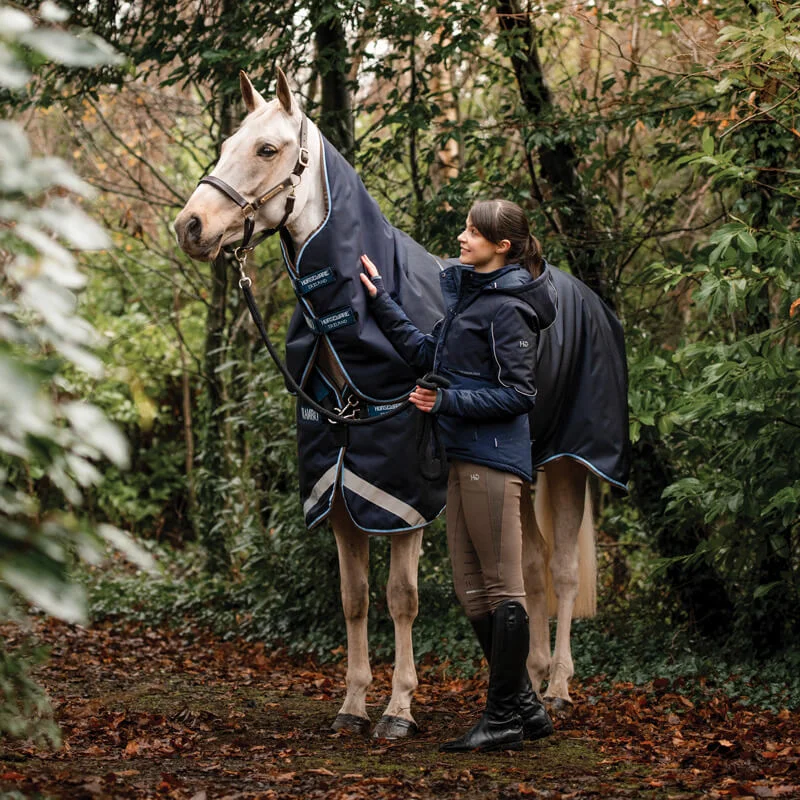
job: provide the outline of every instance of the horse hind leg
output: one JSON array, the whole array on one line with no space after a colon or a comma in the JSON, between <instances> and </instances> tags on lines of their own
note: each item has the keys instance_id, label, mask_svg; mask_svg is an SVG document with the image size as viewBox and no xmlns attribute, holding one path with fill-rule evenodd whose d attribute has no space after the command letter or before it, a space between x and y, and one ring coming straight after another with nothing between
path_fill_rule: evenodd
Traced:
<instances>
[{"instance_id":1,"label":"horse hind leg","mask_svg":"<svg viewBox=\"0 0 800 800\"><path fill-rule=\"evenodd\" d=\"M550 661L550 635L548 611L546 578L548 546L535 516L529 487L525 487L521 496L521 516L523 535L522 557L527 609L530 619L530 648L527 665L533 688L537 694L541 695L542 686L549 673ZM537 480L537 494L541 489L544 476L540 475Z\"/></svg>"},{"instance_id":2,"label":"horse hind leg","mask_svg":"<svg viewBox=\"0 0 800 800\"><path fill-rule=\"evenodd\" d=\"M556 641L550 668L549 682L545 699L555 713L567 711L573 705L567 685L575 672L570 647L571 623L579 590L579 533L584 518L587 499L587 471L580 463L568 458L563 458L545 465L549 496L548 500L553 522L553 553L551 563L551 571L557 606L557 618ZM594 547L593 533L590 546ZM591 511L588 516L591 526ZM594 580L593 570L590 578Z\"/></svg>"},{"instance_id":3,"label":"horse hind leg","mask_svg":"<svg viewBox=\"0 0 800 800\"><path fill-rule=\"evenodd\" d=\"M345 508L341 497L336 496L330 518L337 546L339 560L341 597L347 632L347 663L345 699L332 725L332 730L346 729L365 735L369 734L370 722L366 709L366 694L372 680L368 649L367 620L369 601L368 567L369 553L369 537L354 525Z\"/></svg>"},{"instance_id":4,"label":"horse hind leg","mask_svg":"<svg viewBox=\"0 0 800 800\"><path fill-rule=\"evenodd\" d=\"M418 595L417 580L418 566L422 537L422 528L407 533L391 535L390 569L387 587L387 600L395 631L395 660L390 701L373 734L375 738L397 739L412 736L419 730L411 712L411 704L418 682L414 659L412 636L412 626L418 612Z\"/></svg>"}]
</instances>

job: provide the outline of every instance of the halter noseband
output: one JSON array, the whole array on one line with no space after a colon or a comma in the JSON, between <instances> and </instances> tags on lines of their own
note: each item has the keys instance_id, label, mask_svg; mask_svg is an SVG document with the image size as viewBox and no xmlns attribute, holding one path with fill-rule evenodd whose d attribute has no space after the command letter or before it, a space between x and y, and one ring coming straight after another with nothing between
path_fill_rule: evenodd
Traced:
<instances>
[{"instance_id":1,"label":"halter noseband","mask_svg":"<svg viewBox=\"0 0 800 800\"><path fill-rule=\"evenodd\" d=\"M298 183L303 172L309 163L309 152L307 146L307 119L303 114L300 130L300 148L297 161L290 175L253 201L246 200L237 190L221 179L211 175L202 178L198 183L212 186L224 194L241 208L244 219L244 232L241 245L237 248L236 253L246 253L253 249L255 245L277 232L283 227L294 209L296 196L294 190ZM262 231L257 242L250 246L255 224L255 216L260 207L289 187L292 189L287 197L283 217L276 227Z\"/></svg>"}]
</instances>

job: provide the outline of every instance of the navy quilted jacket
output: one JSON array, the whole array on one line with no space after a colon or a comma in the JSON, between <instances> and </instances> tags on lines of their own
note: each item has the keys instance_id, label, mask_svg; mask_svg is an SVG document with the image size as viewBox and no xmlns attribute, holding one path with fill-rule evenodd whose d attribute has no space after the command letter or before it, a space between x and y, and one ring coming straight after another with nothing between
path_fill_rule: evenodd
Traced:
<instances>
[{"instance_id":1,"label":"navy quilted jacket","mask_svg":"<svg viewBox=\"0 0 800 800\"><path fill-rule=\"evenodd\" d=\"M541 278L533 280L527 270L518 265L509 265L490 273L477 273L471 268L458 264L441 271L441 286L447 313L430 334L424 334L414 326L397 303L385 292L380 292L369 305L383 332L398 352L420 375L432 370L452 381L450 388L440 390L436 410L448 458L486 465L532 480L532 467L528 413L533 409L536 397L536 369L539 332L550 326L556 315L555 298L549 283Z\"/></svg>"}]
</instances>

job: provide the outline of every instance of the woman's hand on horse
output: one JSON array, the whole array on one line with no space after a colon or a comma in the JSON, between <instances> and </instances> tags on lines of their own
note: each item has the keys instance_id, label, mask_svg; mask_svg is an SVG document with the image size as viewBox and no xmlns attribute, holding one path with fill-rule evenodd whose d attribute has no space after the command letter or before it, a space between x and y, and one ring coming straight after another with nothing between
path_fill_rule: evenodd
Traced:
<instances>
[{"instance_id":1,"label":"woman's hand on horse","mask_svg":"<svg viewBox=\"0 0 800 800\"><path fill-rule=\"evenodd\" d=\"M370 278L379 277L378 269L365 253L361 258L362 264L367 274L361 273L360 278L367 291L372 298L376 297L378 292L379 291Z\"/></svg>"},{"instance_id":2,"label":"woman's hand on horse","mask_svg":"<svg viewBox=\"0 0 800 800\"><path fill-rule=\"evenodd\" d=\"M438 390L431 390L416 386L409 396L409 401L419 410L426 413L431 412L435 403L437 398Z\"/></svg>"}]
</instances>

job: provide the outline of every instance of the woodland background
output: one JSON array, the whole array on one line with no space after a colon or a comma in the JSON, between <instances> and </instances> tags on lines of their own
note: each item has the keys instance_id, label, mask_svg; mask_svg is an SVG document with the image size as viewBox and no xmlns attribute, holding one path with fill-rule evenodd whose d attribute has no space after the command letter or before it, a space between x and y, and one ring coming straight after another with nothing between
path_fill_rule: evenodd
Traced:
<instances>
[{"instance_id":1,"label":"woodland background","mask_svg":"<svg viewBox=\"0 0 800 800\"><path fill-rule=\"evenodd\" d=\"M449 255L474 198L505 196L524 206L551 262L576 274L599 292L623 319L628 350L633 468L629 497L596 485L601 575L599 618L578 624L573 638L578 674L641 681L657 675L701 677L770 707L800 705L800 546L800 313L800 237L798 230L800 115L800 5L775 0L543 2L458 0L401 2L99 0L0 6L0 477L0 602L3 616L23 622L31 607L71 622L109 619L202 626L296 652L339 658L344 639L334 541L328 531L306 532L298 500L292 400L258 342L227 261L193 264L177 249L170 224L244 113L237 86L241 68L269 98L278 66L285 70L309 114L357 169L391 221L434 252ZM466 670L478 654L452 595L442 523L425 534L416 651ZM16 647L2 649L0 729L18 736L38 730L47 703L28 674L41 653ZM274 242L255 252L257 295L271 331L279 338L295 304ZM378 657L390 654L390 623L382 595L387 573L387 543L373 539L371 624ZM104 556L107 544L126 556Z\"/></svg>"}]
</instances>

